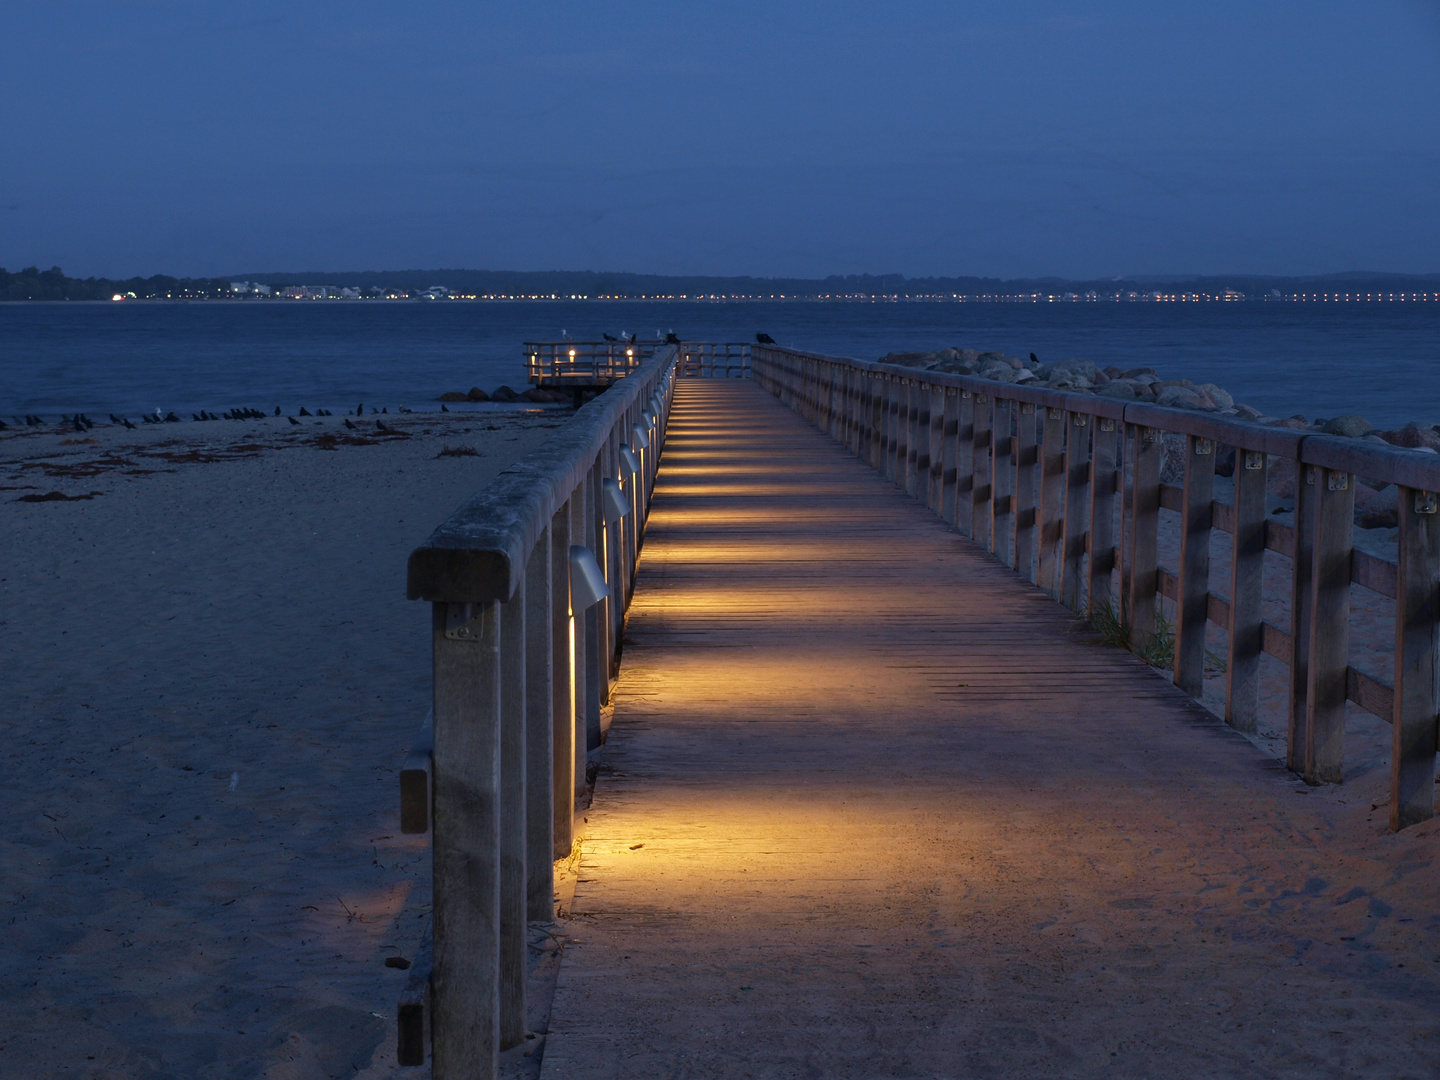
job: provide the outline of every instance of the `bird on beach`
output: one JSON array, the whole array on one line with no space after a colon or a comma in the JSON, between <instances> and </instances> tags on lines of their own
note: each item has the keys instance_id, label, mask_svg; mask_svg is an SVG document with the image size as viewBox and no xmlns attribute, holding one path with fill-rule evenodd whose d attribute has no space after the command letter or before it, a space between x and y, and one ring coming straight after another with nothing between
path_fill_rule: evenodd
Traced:
<instances>
[{"instance_id":1,"label":"bird on beach","mask_svg":"<svg viewBox=\"0 0 1440 1080\"><path fill-rule=\"evenodd\" d=\"M363 416L363 403L357 406L355 414L357 416Z\"/></svg>"},{"instance_id":2,"label":"bird on beach","mask_svg":"<svg viewBox=\"0 0 1440 1080\"><path fill-rule=\"evenodd\" d=\"M298 415L307 417L311 415L304 407L300 407Z\"/></svg>"},{"instance_id":3,"label":"bird on beach","mask_svg":"<svg viewBox=\"0 0 1440 1080\"><path fill-rule=\"evenodd\" d=\"M192 418L193 416L194 421L199 422L203 419L199 414L192 413Z\"/></svg>"},{"instance_id":4,"label":"bird on beach","mask_svg":"<svg viewBox=\"0 0 1440 1080\"><path fill-rule=\"evenodd\" d=\"M83 433L87 430L77 415L73 420L73 426L75 431Z\"/></svg>"},{"instance_id":5,"label":"bird on beach","mask_svg":"<svg viewBox=\"0 0 1440 1080\"><path fill-rule=\"evenodd\" d=\"M274 416L278 416L282 415L282 409L277 405L274 411Z\"/></svg>"},{"instance_id":6,"label":"bird on beach","mask_svg":"<svg viewBox=\"0 0 1440 1080\"><path fill-rule=\"evenodd\" d=\"M134 424L126 418L122 418L122 422L124 427L128 429L135 429L136 425Z\"/></svg>"},{"instance_id":7,"label":"bird on beach","mask_svg":"<svg viewBox=\"0 0 1440 1080\"><path fill-rule=\"evenodd\" d=\"M110 412L109 417L112 424L117 424L117 425L121 423L120 419L114 414Z\"/></svg>"},{"instance_id":8,"label":"bird on beach","mask_svg":"<svg viewBox=\"0 0 1440 1080\"><path fill-rule=\"evenodd\" d=\"M382 421L376 420L376 426L377 430L382 431L388 431L389 429L384 425Z\"/></svg>"},{"instance_id":9,"label":"bird on beach","mask_svg":"<svg viewBox=\"0 0 1440 1080\"><path fill-rule=\"evenodd\" d=\"M294 417L289 417L289 422L293 425L298 426L300 422Z\"/></svg>"},{"instance_id":10,"label":"bird on beach","mask_svg":"<svg viewBox=\"0 0 1440 1080\"><path fill-rule=\"evenodd\" d=\"M357 430L356 426L348 418L344 420L344 426L348 429L353 430Z\"/></svg>"},{"instance_id":11,"label":"bird on beach","mask_svg":"<svg viewBox=\"0 0 1440 1080\"><path fill-rule=\"evenodd\" d=\"M756 338L756 342L760 344L775 344L775 340L768 333L758 332L755 336Z\"/></svg>"},{"instance_id":12,"label":"bird on beach","mask_svg":"<svg viewBox=\"0 0 1440 1080\"><path fill-rule=\"evenodd\" d=\"M442 412L449 412L448 407L442 403L441 410L442 408Z\"/></svg>"}]
</instances>

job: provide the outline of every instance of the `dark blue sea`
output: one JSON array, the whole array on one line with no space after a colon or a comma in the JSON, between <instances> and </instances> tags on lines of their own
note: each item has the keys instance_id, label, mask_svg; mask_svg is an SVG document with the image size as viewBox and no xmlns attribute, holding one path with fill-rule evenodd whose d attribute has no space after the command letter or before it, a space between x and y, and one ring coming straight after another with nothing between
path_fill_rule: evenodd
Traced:
<instances>
[{"instance_id":1,"label":"dark blue sea","mask_svg":"<svg viewBox=\"0 0 1440 1080\"><path fill-rule=\"evenodd\" d=\"M523 389L522 342L638 332L642 338L672 330L687 340L751 340L757 330L798 348L868 359L890 352L960 346L1039 356L1042 362L1084 356L1100 365L1151 366L1165 376L1220 384L1244 402L1273 415L1362 413L1379 426L1440 421L1440 303L1383 302L1099 303L566 302L261 301L243 302L0 303L0 419L14 414L115 413L221 411L237 406L350 409L357 403L432 409L440 392L506 384Z\"/></svg>"}]
</instances>

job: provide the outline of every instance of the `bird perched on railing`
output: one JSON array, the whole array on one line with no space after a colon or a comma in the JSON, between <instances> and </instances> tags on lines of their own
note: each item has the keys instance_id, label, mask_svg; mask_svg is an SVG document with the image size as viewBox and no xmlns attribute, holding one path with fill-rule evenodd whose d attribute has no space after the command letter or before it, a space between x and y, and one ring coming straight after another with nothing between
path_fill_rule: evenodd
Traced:
<instances>
[{"instance_id":1,"label":"bird perched on railing","mask_svg":"<svg viewBox=\"0 0 1440 1080\"><path fill-rule=\"evenodd\" d=\"M757 344L775 344L775 341L768 333L758 332L755 336Z\"/></svg>"},{"instance_id":2,"label":"bird perched on railing","mask_svg":"<svg viewBox=\"0 0 1440 1080\"><path fill-rule=\"evenodd\" d=\"M665 344L673 344L677 345L681 343L680 339L672 329L665 335Z\"/></svg>"},{"instance_id":3,"label":"bird perched on railing","mask_svg":"<svg viewBox=\"0 0 1440 1080\"><path fill-rule=\"evenodd\" d=\"M616 337L608 333L603 333L602 331L602 336L605 341L612 342L617 342L618 340Z\"/></svg>"}]
</instances>

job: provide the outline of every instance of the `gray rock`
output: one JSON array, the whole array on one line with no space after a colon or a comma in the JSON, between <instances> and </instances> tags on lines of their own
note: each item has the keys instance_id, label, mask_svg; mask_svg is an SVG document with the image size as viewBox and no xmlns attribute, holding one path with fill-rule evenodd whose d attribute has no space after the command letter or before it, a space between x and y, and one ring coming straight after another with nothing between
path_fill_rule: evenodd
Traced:
<instances>
[{"instance_id":1,"label":"gray rock","mask_svg":"<svg viewBox=\"0 0 1440 1080\"><path fill-rule=\"evenodd\" d=\"M1245 404L1236 403L1234 407L1237 416L1250 420L1259 420L1263 418L1264 414L1257 409Z\"/></svg>"},{"instance_id":2,"label":"gray rock","mask_svg":"<svg viewBox=\"0 0 1440 1080\"><path fill-rule=\"evenodd\" d=\"M1228 409L1234 406L1235 402L1232 396L1222 388L1212 383L1201 384L1198 388L1206 393L1219 409Z\"/></svg>"},{"instance_id":3,"label":"gray rock","mask_svg":"<svg viewBox=\"0 0 1440 1080\"><path fill-rule=\"evenodd\" d=\"M1192 387L1169 385L1157 390L1156 402L1159 406L1185 408L1199 408L1203 405L1201 397Z\"/></svg>"},{"instance_id":4,"label":"gray rock","mask_svg":"<svg viewBox=\"0 0 1440 1080\"><path fill-rule=\"evenodd\" d=\"M1125 380L1113 380L1097 390L1098 395L1128 400L1132 400L1136 397L1135 384Z\"/></svg>"},{"instance_id":5,"label":"gray rock","mask_svg":"<svg viewBox=\"0 0 1440 1080\"><path fill-rule=\"evenodd\" d=\"M1433 449L1440 448L1440 435L1431 428L1412 423L1404 428L1372 433L1377 437L1390 445L1413 449L1429 448Z\"/></svg>"},{"instance_id":6,"label":"gray rock","mask_svg":"<svg viewBox=\"0 0 1440 1080\"><path fill-rule=\"evenodd\" d=\"M992 360L982 365L979 370L980 377L1002 382L1016 382L1017 369L1002 360Z\"/></svg>"},{"instance_id":7,"label":"gray rock","mask_svg":"<svg viewBox=\"0 0 1440 1080\"><path fill-rule=\"evenodd\" d=\"M1365 435L1372 431L1373 427L1368 420L1361 416L1351 414L1338 417L1325 421L1321 426L1321 430L1328 434L1352 438L1357 438Z\"/></svg>"}]
</instances>

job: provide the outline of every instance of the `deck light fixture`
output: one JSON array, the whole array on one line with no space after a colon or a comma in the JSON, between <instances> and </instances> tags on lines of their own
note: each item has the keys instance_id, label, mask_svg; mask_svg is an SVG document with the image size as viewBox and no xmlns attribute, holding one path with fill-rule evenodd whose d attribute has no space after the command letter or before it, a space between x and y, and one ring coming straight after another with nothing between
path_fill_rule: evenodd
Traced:
<instances>
[{"instance_id":1,"label":"deck light fixture","mask_svg":"<svg viewBox=\"0 0 1440 1080\"><path fill-rule=\"evenodd\" d=\"M636 449L641 450L648 449L650 444L648 436L644 428L638 424L633 424L632 427L633 444Z\"/></svg>"},{"instance_id":2,"label":"deck light fixture","mask_svg":"<svg viewBox=\"0 0 1440 1080\"><path fill-rule=\"evenodd\" d=\"M588 609L609 596L609 589L594 555L589 548L582 545L572 545L569 550L571 607L574 614Z\"/></svg>"},{"instance_id":3,"label":"deck light fixture","mask_svg":"<svg viewBox=\"0 0 1440 1080\"><path fill-rule=\"evenodd\" d=\"M606 476L602 481L604 517L606 525L614 524L630 513L630 506L629 501L625 496L618 481Z\"/></svg>"},{"instance_id":4,"label":"deck light fixture","mask_svg":"<svg viewBox=\"0 0 1440 1080\"><path fill-rule=\"evenodd\" d=\"M639 458L633 449L628 445L622 445L620 449L621 467L622 478L627 478L639 472L640 468Z\"/></svg>"}]
</instances>

